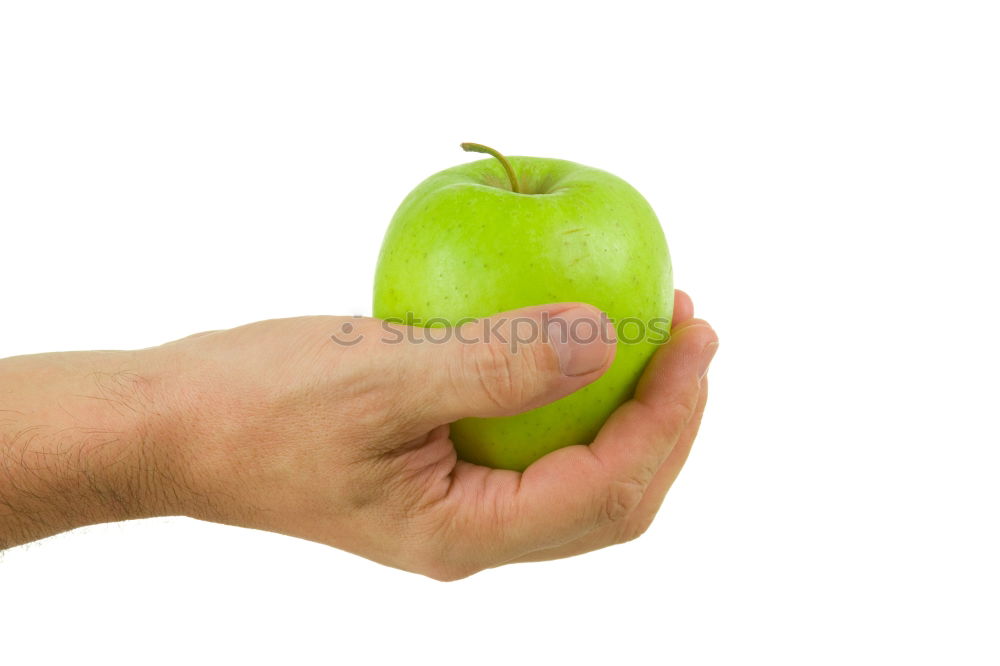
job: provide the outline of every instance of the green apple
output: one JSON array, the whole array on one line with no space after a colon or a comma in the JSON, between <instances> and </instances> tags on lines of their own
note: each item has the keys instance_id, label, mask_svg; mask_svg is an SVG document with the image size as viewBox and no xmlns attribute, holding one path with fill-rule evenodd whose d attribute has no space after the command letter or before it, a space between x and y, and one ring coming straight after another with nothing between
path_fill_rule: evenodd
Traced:
<instances>
[{"instance_id":1,"label":"green apple","mask_svg":"<svg viewBox=\"0 0 1000 666\"><path fill-rule=\"evenodd\" d=\"M392 219L381 250L375 278L374 316L423 324L434 317L449 324L527 306L564 302L585 302L602 309L615 323L619 339L613 365L599 380L558 401L518 415L501 418L467 418L452 424L451 436L461 459L493 467L521 470L545 454L568 445L589 443L612 412L633 394L637 381L659 342L667 337L673 306L672 266L666 242L655 213L640 193L622 179L601 170L558 159L504 156L479 144L462 144L463 148L495 156L441 171L422 182L405 198Z\"/></svg>"}]
</instances>

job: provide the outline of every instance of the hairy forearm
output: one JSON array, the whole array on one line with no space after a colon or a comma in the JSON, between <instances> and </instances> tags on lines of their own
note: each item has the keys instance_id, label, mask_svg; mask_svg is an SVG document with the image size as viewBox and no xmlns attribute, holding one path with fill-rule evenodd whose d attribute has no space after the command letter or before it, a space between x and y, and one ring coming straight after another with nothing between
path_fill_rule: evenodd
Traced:
<instances>
[{"instance_id":1,"label":"hairy forearm","mask_svg":"<svg viewBox=\"0 0 1000 666\"><path fill-rule=\"evenodd\" d=\"M143 364L142 352L75 352L14 357L0 360L0 550L84 525L149 516L163 511L159 476L164 469L153 441L157 435L156 377Z\"/></svg>"}]
</instances>

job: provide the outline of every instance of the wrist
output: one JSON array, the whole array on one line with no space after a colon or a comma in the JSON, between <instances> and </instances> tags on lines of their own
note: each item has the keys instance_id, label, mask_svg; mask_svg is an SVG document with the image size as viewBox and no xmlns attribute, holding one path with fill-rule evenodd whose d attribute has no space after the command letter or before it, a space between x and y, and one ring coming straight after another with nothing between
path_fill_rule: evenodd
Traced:
<instances>
[{"instance_id":1,"label":"wrist","mask_svg":"<svg viewBox=\"0 0 1000 666\"><path fill-rule=\"evenodd\" d=\"M135 414L130 424L133 467L141 472L141 480L135 484L137 517L180 515L202 518L201 511L205 498L199 481L197 453L199 436L195 432L207 409L203 402L192 401L184 385L190 379L184 359L163 347L154 347L132 352L141 381L144 409Z\"/></svg>"},{"instance_id":2,"label":"wrist","mask_svg":"<svg viewBox=\"0 0 1000 666\"><path fill-rule=\"evenodd\" d=\"M190 353L181 345L170 343L137 352L149 392L150 402L146 417L135 426L141 434L141 450L150 479L146 491L152 515L182 515L199 519L233 524L239 523L244 513L234 501L227 481L238 476L239 456L233 454L231 443L242 428L239 399L226 400L231 391L219 390L221 368L204 356Z\"/></svg>"}]
</instances>

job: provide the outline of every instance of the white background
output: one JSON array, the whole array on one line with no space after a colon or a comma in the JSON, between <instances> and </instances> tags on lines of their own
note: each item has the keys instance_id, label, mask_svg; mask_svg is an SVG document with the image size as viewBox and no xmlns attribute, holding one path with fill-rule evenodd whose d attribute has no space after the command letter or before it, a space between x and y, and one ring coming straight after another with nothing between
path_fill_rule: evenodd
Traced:
<instances>
[{"instance_id":1,"label":"white background","mask_svg":"<svg viewBox=\"0 0 1000 666\"><path fill-rule=\"evenodd\" d=\"M372 274L383 230L402 196L432 172L473 158L458 149L459 141L482 141L510 154L560 157L607 169L633 183L657 209L673 252L676 280L721 335L709 406L697 447L653 528L637 542L568 561L503 568L448 585L396 571L309 542L176 518L85 528L0 555L0 660L5 664L132 663L625 664L997 663L1000 658L998 475L997 229L1000 224L1000 26L993 2L921 1L603 3L505 1L492 3L2 2L0 11L0 356L53 350L145 347L194 332L283 315L369 313Z\"/></svg>"}]
</instances>

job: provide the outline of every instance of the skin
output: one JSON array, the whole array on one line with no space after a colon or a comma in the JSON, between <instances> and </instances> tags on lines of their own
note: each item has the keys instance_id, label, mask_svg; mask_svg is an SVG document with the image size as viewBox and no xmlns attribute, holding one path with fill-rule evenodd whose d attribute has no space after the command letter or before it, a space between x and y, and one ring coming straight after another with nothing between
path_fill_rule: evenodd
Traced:
<instances>
[{"instance_id":1,"label":"skin","mask_svg":"<svg viewBox=\"0 0 1000 666\"><path fill-rule=\"evenodd\" d=\"M614 410L631 397L642 372L670 327L673 293L671 260L661 226L647 200L626 182L610 173L564 160L528 157L509 157L509 164L522 193L511 192L511 180L500 160L492 158L464 164L439 172L418 185L401 204L387 231L376 273L373 313L378 317L420 323L436 319L456 326L463 318L484 317L524 306L562 301L582 301L598 307L619 325L619 337L632 343L619 345L613 365L597 382L559 401L515 416L461 420L452 427L452 436L462 460L519 471L551 451L564 446L591 442ZM640 322L646 324L645 334L635 325ZM659 333L648 327L654 321Z\"/></svg>"},{"instance_id":2,"label":"skin","mask_svg":"<svg viewBox=\"0 0 1000 666\"><path fill-rule=\"evenodd\" d=\"M492 342L428 344L425 329L396 327L414 336L403 344L386 344L383 323L375 319L308 317L260 322L229 330L208 332L145 350L48 354L0 359L0 548L13 546L87 524L172 514L273 531L324 543L394 567L450 581L505 563L566 557L634 538L647 528L683 464L698 428L708 391L704 375L718 342L709 324L694 318L690 298L677 292L672 339L660 347L638 385L636 395L613 414L592 443L559 449L520 472L483 467L457 459L448 425L461 418L505 416L551 402L598 379L613 362L615 345L598 340L572 348L569 357L544 340L526 344L514 354ZM570 312L597 320L599 311L581 304L555 304L506 313L529 317ZM350 323L361 341L349 346L335 344L330 336ZM578 371L570 376L562 372L568 357Z\"/></svg>"}]
</instances>

